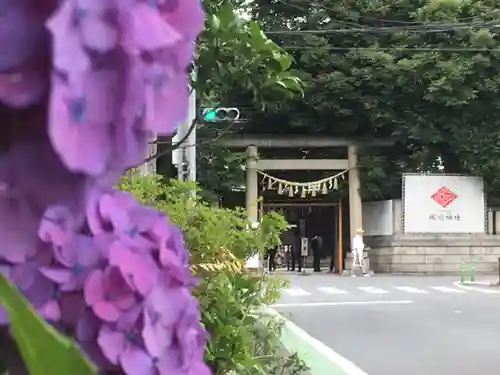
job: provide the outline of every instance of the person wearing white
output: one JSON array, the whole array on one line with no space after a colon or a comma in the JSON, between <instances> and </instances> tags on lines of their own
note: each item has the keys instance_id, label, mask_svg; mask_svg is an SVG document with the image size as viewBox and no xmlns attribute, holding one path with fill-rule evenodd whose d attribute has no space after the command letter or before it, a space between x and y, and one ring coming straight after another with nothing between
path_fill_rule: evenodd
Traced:
<instances>
[{"instance_id":1,"label":"person wearing white","mask_svg":"<svg viewBox=\"0 0 500 375\"><path fill-rule=\"evenodd\" d=\"M359 266L364 274L364 258L363 254L364 254L365 245L363 239L364 230L360 228L356 230L356 234L353 238L352 245L352 276L356 276L355 273L356 266Z\"/></svg>"}]
</instances>

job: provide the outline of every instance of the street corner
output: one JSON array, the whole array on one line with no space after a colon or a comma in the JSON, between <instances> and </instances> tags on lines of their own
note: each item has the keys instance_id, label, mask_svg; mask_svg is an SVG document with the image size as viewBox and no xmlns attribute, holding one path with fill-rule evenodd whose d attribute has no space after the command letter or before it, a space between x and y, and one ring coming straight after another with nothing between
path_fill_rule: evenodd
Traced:
<instances>
[{"instance_id":1,"label":"street corner","mask_svg":"<svg viewBox=\"0 0 500 375\"><path fill-rule=\"evenodd\" d=\"M456 281L452 284L456 287L468 291L477 291L488 294L500 294L500 286L499 282L489 281Z\"/></svg>"},{"instance_id":2,"label":"street corner","mask_svg":"<svg viewBox=\"0 0 500 375\"><path fill-rule=\"evenodd\" d=\"M369 375L351 362L320 341L313 337L290 320L286 318L275 310L268 308L266 312L283 320L283 326L281 336L281 342L285 349L290 352L295 353L303 360L309 369L310 375Z\"/></svg>"}]
</instances>

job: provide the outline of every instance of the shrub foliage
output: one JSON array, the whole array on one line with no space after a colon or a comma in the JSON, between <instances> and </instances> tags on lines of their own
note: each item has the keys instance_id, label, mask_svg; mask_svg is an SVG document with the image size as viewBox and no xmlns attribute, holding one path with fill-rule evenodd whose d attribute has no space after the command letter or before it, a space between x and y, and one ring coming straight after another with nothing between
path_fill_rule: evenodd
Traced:
<instances>
[{"instance_id":1,"label":"shrub foliage","mask_svg":"<svg viewBox=\"0 0 500 375\"><path fill-rule=\"evenodd\" d=\"M210 335L206 351L206 359L211 365L214 375L292 375L300 373L304 368L303 364L294 354L290 355L284 354L280 349L279 339L281 326L278 321L259 319L258 309L276 301L279 296L279 289L285 284L282 280L246 270L244 266L244 261L254 254L279 243L279 234L285 229L287 224L282 216L272 213L263 216L258 228L249 229L245 211L240 209L233 210L214 206L195 196L197 189L196 185L172 180L167 183L158 176L143 176L132 174L122 180L121 188L131 192L144 203L151 205L167 213L173 222L181 227L185 235L186 245L190 251L192 268L200 278L200 283L195 291L200 303L203 323Z\"/></svg>"}]
</instances>

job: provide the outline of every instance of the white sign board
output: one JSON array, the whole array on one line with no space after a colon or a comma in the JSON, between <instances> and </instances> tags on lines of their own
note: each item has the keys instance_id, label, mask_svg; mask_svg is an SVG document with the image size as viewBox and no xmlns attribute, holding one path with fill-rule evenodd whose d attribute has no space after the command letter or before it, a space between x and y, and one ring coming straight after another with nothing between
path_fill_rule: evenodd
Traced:
<instances>
[{"instance_id":1,"label":"white sign board","mask_svg":"<svg viewBox=\"0 0 500 375\"><path fill-rule=\"evenodd\" d=\"M404 195L404 233L485 233L485 201L483 180L478 177L435 175L403 175Z\"/></svg>"},{"instance_id":2,"label":"white sign board","mask_svg":"<svg viewBox=\"0 0 500 375\"><path fill-rule=\"evenodd\" d=\"M308 239L307 237L301 237L301 256L308 256L308 250L309 246Z\"/></svg>"}]
</instances>

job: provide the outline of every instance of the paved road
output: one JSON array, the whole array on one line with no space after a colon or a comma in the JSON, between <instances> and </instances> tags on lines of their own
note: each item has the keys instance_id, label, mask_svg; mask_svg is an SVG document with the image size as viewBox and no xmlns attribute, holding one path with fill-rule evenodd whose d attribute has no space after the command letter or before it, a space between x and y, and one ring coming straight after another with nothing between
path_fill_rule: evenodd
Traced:
<instances>
[{"instance_id":1,"label":"paved road","mask_svg":"<svg viewBox=\"0 0 500 375\"><path fill-rule=\"evenodd\" d=\"M454 284L457 278L445 277L420 277L376 276L369 278L348 278L322 274L307 276L288 275L292 287L283 291L281 300L273 307L312 337L313 346L317 348L322 343L350 361L370 375L500 375L500 290L484 287L462 288ZM355 370L342 373L354 375L364 373ZM336 353L330 354L325 349L322 356L331 357ZM334 373L325 369L322 373L334 375ZM329 365L327 360L322 367Z\"/></svg>"}]
</instances>

